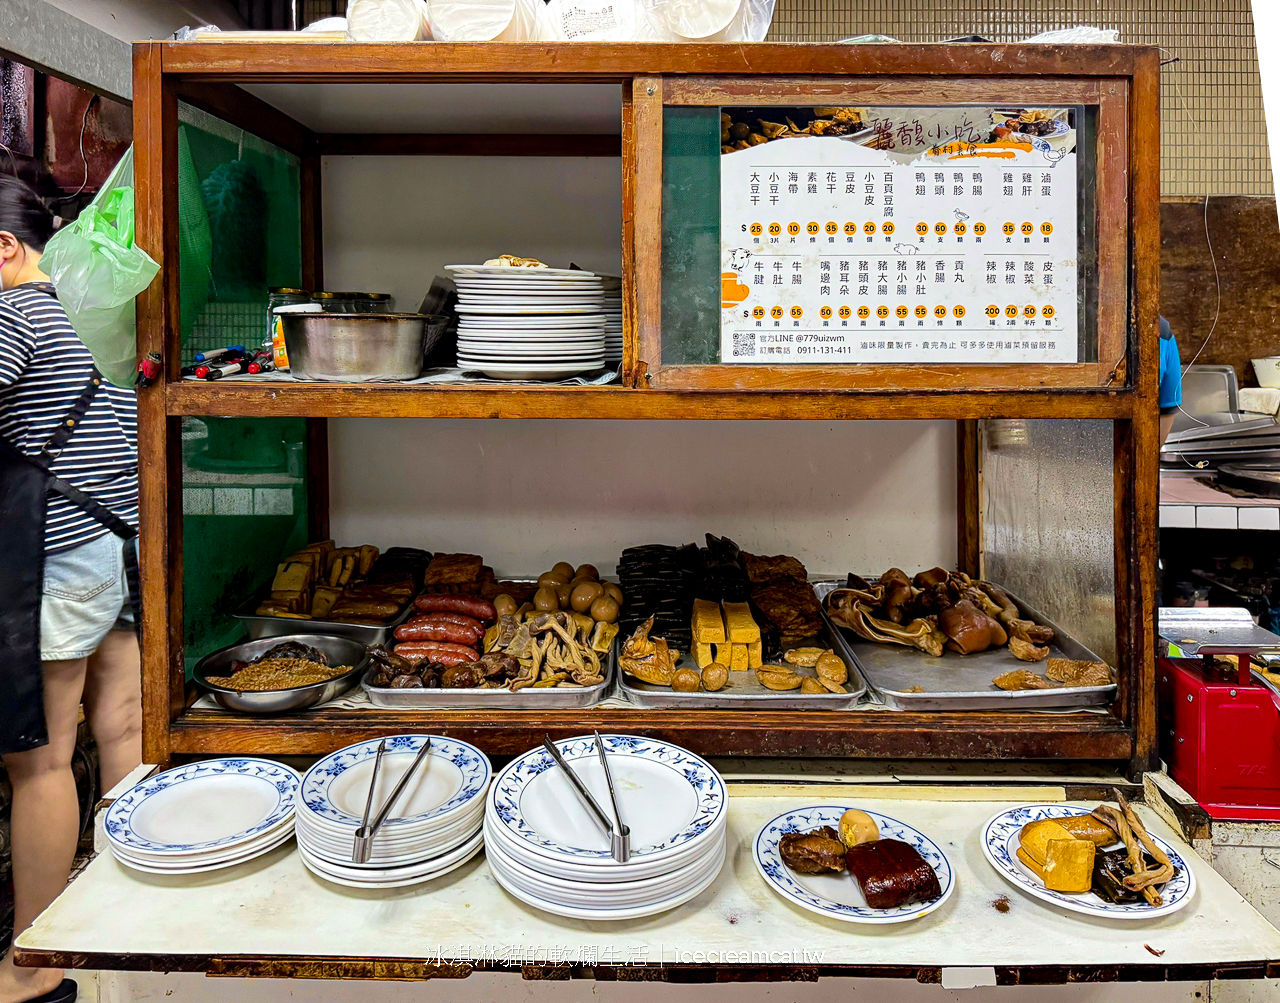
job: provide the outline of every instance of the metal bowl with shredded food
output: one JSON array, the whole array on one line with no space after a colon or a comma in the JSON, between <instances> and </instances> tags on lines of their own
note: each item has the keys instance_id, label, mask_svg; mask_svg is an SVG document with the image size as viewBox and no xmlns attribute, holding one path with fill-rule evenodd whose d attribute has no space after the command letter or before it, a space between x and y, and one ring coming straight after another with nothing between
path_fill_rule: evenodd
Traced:
<instances>
[{"instance_id":1,"label":"metal bowl with shredded food","mask_svg":"<svg viewBox=\"0 0 1280 1003\"><path fill-rule=\"evenodd\" d=\"M351 666L332 666L305 659L276 657L250 663L228 676L205 676L206 683L241 692L255 692L291 689L329 680L350 670Z\"/></svg>"},{"instance_id":2,"label":"metal bowl with shredded food","mask_svg":"<svg viewBox=\"0 0 1280 1003\"><path fill-rule=\"evenodd\" d=\"M206 655L195 667L193 678L219 704L228 709L251 713L281 713L306 709L336 698L357 684L368 663L364 644L345 637L313 634L298 634L243 642ZM272 651L291 641L281 654L297 655L299 645L309 648L327 661L327 665L307 657L272 657Z\"/></svg>"}]
</instances>

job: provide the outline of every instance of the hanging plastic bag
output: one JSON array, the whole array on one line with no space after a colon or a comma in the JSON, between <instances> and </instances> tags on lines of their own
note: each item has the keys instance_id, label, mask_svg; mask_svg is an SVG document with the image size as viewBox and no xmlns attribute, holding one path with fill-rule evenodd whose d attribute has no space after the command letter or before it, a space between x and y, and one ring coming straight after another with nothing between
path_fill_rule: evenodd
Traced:
<instances>
[{"instance_id":1,"label":"hanging plastic bag","mask_svg":"<svg viewBox=\"0 0 1280 1003\"><path fill-rule=\"evenodd\" d=\"M40 266L49 275L72 326L106 379L117 386L131 388L136 380L136 338L134 298L148 286L158 272L159 266L134 240L133 150L130 146L94 199L74 221L61 228L48 241Z\"/></svg>"}]
</instances>

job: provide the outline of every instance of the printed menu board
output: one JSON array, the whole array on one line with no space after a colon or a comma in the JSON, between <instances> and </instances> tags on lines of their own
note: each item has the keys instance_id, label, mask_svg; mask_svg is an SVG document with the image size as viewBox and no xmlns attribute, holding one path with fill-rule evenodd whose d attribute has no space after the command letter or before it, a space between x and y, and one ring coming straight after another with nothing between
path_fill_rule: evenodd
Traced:
<instances>
[{"instance_id":1,"label":"printed menu board","mask_svg":"<svg viewBox=\"0 0 1280 1003\"><path fill-rule=\"evenodd\" d=\"M1077 190L1076 135L1069 109L1029 110L899 108L724 109L721 115L721 363L728 364L969 363L1069 363L1077 361Z\"/></svg>"}]
</instances>

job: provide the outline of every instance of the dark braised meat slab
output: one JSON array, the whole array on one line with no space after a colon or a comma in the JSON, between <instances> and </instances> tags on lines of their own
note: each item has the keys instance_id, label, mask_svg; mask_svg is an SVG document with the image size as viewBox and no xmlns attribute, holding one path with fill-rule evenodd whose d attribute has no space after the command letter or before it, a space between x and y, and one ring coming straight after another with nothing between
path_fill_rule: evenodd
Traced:
<instances>
[{"instance_id":1,"label":"dark braised meat slab","mask_svg":"<svg viewBox=\"0 0 1280 1003\"><path fill-rule=\"evenodd\" d=\"M849 871L857 881L869 906L878 909L889 909L916 902L928 902L941 897L941 889L936 873L915 848L902 841L890 839L881 839L851 847L847 850L845 860Z\"/></svg>"}]
</instances>

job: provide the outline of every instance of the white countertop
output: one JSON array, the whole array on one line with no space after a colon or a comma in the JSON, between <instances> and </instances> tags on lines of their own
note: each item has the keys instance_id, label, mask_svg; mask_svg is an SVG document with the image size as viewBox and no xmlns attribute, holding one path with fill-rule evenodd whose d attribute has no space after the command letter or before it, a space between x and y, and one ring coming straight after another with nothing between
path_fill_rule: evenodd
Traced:
<instances>
[{"instance_id":1,"label":"white countertop","mask_svg":"<svg viewBox=\"0 0 1280 1003\"><path fill-rule=\"evenodd\" d=\"M987 818L1032 792L968 787L948 789L945 800L928 799L922 787L906 799L865 799L850 791L778 796L730 797L728 860L713 887L684 907L644 920L608 923L565 920L527 907L505 893L491 877L482 855L449 875L414 888L384 891L351 891L326 884L305 871L291 843L251 863L196 877L154 877L129 871L107 854L99 855L18 941L20 950L123 956L156 955L483 960L506 950L512 960L576 962L584 949L623 963L701 963L675 952L785 952L753 963L936 967L1217 965L1280 959L1280 934L1188 847L1184 853L1199 883L1195 901L1172 917L1140 923L1095 920L1056 909L1024 895L998 875L983 857L978 834ZM789 905L766 886L753 865L750 849L759 827L782 811L818 802L856 805L898 817L934 838L948 854L957 873L957 890L943 908L921 920L895 926L867 927L824 919ZM1143 818L1153 831L1184 847L1172 831L1144 808ZM1007 913L994 906L1004 896L1009 902Z\"/></svg>"}]
</instances>

